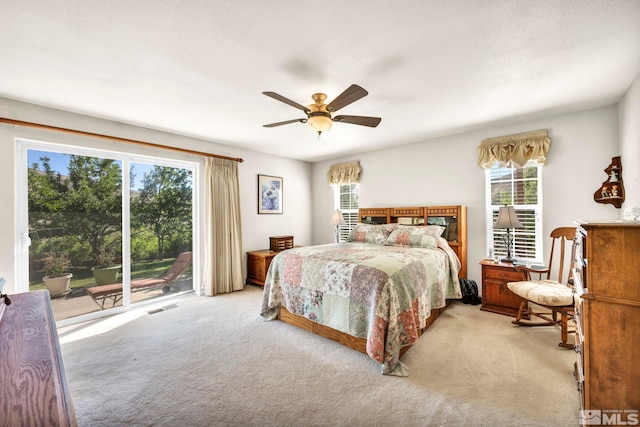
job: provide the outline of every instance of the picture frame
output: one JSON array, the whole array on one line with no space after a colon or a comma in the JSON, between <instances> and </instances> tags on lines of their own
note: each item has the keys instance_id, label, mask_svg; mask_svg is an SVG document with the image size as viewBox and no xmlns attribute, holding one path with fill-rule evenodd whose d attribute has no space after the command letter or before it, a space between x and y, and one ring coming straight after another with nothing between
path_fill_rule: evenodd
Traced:
<instances>
[{"instance_id":1,"label":"picture frame","mask_svg":"<svg viewBox=\"0 0 640 427\"><path fill-rule=\"evenodd\" d=\"M258 214L283 214L283 178L274 176L258 174Z\"/></svg>"}]
</instances>

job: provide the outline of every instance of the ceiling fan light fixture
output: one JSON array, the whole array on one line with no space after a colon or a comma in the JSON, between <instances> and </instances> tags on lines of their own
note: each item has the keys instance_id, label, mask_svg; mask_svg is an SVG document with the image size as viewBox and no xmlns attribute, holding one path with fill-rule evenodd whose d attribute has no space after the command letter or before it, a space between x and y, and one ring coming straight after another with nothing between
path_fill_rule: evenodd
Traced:
<instances>
[{"instance_id":1,"label":"ceiling fan light fixture","mask_svg":"<svg viewBox=\"0 0 640 427\"><path fill-rule=\"evenodd\" d=\"M266 91L263 94L300 110L306 114L306 118L290 120L262 125L269 128L299 122L306 123L317 132L318 137L331 128L334 121L348 124L352 124L371 127L376 127L382 120L378 117L343 115L332 117L332 114L367 95L369 93L357 84L352 84L336 98L328 104L325 103L327 96L322 93L316 93L311 96L315 103L305 106L297 103L274 92Z\"/></svg>"},{"instance_id":2,"label":"ceiling fan light fixture","mask_svg":"<svg viewBox=\"0 0 640 427\"><path fill-rule=\"evenodd\" d=\"M318 111L309 113L307 120L307 124L316 131L319 135L324 132L331 128L333 122L329 113Z\"/></svg>"}]
</instances>

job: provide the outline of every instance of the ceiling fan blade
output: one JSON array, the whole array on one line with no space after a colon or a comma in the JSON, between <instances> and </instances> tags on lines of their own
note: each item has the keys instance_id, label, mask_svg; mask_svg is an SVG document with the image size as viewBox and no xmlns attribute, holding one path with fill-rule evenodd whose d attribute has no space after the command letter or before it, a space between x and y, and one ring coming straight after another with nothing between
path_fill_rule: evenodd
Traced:
<instances>
[{"instance_id":1,"label":"ceiling fan blade","mask_svg":"<svg viewBox=\"0 0 640 427\"><path fill-rule=\"evenodd\" d=\"M306 119L294 119L292 120L291 120L280 122L263 125L263 127L267 127L269 128L284 125L298 122L303 123L304 123L308 120Z\"/></svg>"},{"instance_id":2,"label":"ceiling fan blade","mask_svg":"<svg viewBox=\"0 0 640 427\"><path fill-rule=\"evenodd\" d=\"M344 107L368 95L368 91L357 85L353 84L349 87L342 93L330 103L326 107L328 112L335 112Z\"/></svg>"},{"instance_id":3,"label":"ceiling fan blade","mask_svg":"<svg viewBox=\"0 0 640 427\"><path fill-rule=\"evenodd\" d=\"M381 118L377 117L360 116L340 115L333 118L333 122L339 122L359 125L373 127L377 127L380 122L381 122Z\"/></svg>"},{"instance_id":4,"label":"ceiling fan blade","mask_svg":"<svg viewBox=\"0 0 640 427\"><path fill-rule=\"evenodd\" d=\"M264 95L271 97L284 103L299 109L306 112L305 113L311 112L308 108L274 92L272 92L266 91L268 92L263 92Z\"/></svg>"}]
</instances>

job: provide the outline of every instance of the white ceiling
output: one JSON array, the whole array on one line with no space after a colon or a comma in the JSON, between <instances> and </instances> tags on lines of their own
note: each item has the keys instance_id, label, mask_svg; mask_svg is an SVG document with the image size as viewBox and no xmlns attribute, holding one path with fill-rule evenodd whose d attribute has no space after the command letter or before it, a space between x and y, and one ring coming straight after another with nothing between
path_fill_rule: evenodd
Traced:
<instances>
[{"instance_id":1,"label":"white ceiling","mask_svg":"<svg viewBox=\"0 0 640 427\"><path fill-rule=\"evenodd\" d=\"M280 0L263 1L181 0L0 0L0 96L312 162L347 154L420 141L502 123L617 103L640 71L640 0L414 0L318 1ZM330 101L354 82L368 90L370 95L340 110L340 114L383 117L377 129L337 122L320 140L306 124L298 123L264 129L263 124L305 117L303 112L261 94L271 90L303 105L311 104L312 93L325 92Z\"/></svg>"}]
</instances>

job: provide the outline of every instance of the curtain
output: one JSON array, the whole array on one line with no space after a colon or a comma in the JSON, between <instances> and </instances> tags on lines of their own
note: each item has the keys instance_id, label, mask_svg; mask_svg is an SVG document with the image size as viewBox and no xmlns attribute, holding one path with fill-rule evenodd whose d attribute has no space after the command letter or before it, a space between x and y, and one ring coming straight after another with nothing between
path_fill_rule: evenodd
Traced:
<instances>
[{"instance_id":1,"label":"curtain","mask_svg":"<svg viewBox=\"0 0 640 427\"><path fill-rule=\"evenodd\" d=\"M211 157L207 157L205 165L205 241L203 270L205 295L211 296L243 289L241 218L238 173L238 165L237 161Z\"/></svg>"},{"instance_id":2,"label":"curtain","mask_svg":"<svg viewBox=\"0 0 640 427\"><path fill-rule=\"evenodd\" d=\"M550 147L551 141L547 134L547 129L537 131L482 140L481 144L478 147L478 165L485 169L490 169L496 161L502 166L520 168L526 165L531 165L536 164L545 165L547 154Z\"/></svg>"},{"instance_id":3,"label":"curtain","mask_svg":"<svg viewBox=\"0 0 640 427\"><path fill-rule=\"evenodd\" d=\"M351 162L343 163L330 166L327 176L330 185L335 185L355 184L359 182L359 180L361 169L359 161L353 161Z\"/></svg>"}]
</instances>

